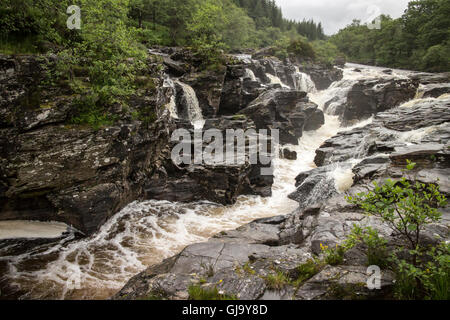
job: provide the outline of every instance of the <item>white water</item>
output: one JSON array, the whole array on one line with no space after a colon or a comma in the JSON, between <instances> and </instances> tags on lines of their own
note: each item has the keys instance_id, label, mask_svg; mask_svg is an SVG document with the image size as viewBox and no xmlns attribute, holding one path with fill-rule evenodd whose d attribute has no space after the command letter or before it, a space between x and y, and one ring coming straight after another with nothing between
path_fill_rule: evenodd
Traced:
<instances>
[{"instance_id":1,"label":"white water","mask_svg":"<svg viewBox=\"0 0 450 320\"><path fill-rule=\"evenodd\" d=\"M269 79L271 84L277 84L281 85L284 88L290 89L290 87L283 83L280 78L271 74L267 73L266 74L266 75Z\"/></svg>"},{"instance_id":2,"label":"white water","mask_svg":"<svg viewBox=\"0 0 450 320\"><path fill-rule=\"evenodd\" d=\"M317 90L315 84L312 80L310 76L304 73L300 72L298 67L294 67L296 68L296 73L293 75L294 79L295 89L309 93L313 93L317 92Z\"/></svg>"},{"instance_id":3,"label":"white water","mask_svg":"<svg viewBox=\"0 0 450 320\"><path fill-rule=\"evenodd\" d=\"M339 124L336 117L327 116L325 125L315 132L307 132L300 140L298 146L287 146L298 153L298 160L292 161L281 159L275 159L275 178L272 197L266 198L241 196L237 203L231 206L221 206L211 203L197 203L185 204L162 201L133 202L107 222L97 234L86 239L66 244L62 242L56 246L13 257L0 257L0 261L9 261L6 277L9 283L16 286L26 292L21 298L62 299L101 299L108 298L123 286L130 278L150 265L155 264L179 252L189 244L206 241L211 236L225 230L231 230L259 218L288 214L297 208L297 203L286 197L295 190L295 176L301 172L310 170L315 167L314 161L315 151L323 142L338 132ZM39 261L40 268L31 267L28 261ZM67 284L76 283L75 288Z\"/></svg>"},{"instance_id":4,"label":"white water","mask_svg":"<svg viewBox=\"0 0 450 320\"><path fill-rule=\"evenodd\" d=\"M351 88L360 80L368 80L372 79L374 80L382 78L385 79L407 79L407 75L412 73L408 71L398 70L393 70L392 74L388 75L382 72L385 68L370 67L362 65L352 64L347 64L343 70L344 74L343 79L332 84L327 90L319 92L320 93L311 92L310 97L318 104L324 106L328 101L335 100L331 102L326 110L327 114L333 115L336 108L346 103L348 94ZM354 71L358 68L361 72Z\"/></svg>"},{"instance_id":5,"label":"white water","mask_svg":"<svg viewBox=\"0 0 450 320\"><path fill-rule=\"evenodd\" d=\"M245 71L244 79L248 78L249 79L252 81L257 81L257 79L254 73L251 69L246 68Z\"/></svg>"},{"instance_id":6,"label":"white water","mask_svg":"<svg viewBox=\"0 0 450 320\"><path fill-rule=\"evenodd\" d=\"M192 87L184 83L177 81L177 83L181 86L188 108L188 113L189 119L193 125L195 129L202 129L205 123L199 103L198 99L194 90Z\"/></svg>"}]
</instances>

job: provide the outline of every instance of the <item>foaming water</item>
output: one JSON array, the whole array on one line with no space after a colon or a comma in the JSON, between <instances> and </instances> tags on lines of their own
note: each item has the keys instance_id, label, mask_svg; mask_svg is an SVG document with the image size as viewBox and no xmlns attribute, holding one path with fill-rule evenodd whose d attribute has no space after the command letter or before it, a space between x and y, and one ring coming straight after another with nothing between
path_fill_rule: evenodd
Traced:
<instances>
[{"instance_id":1,"label":"foaming water","mask_svg":"<svg viewBox=\"0 0 450 320\"><path fill-rule=\"evenodd\" d=\"M176 82L181 86L183 91L186 101L188 108L188 113L189 119L193 125L195 129L202 129L205 123L199 103L198 99L194 90L191 86L179 81Z\"/></svg>"},{"instance_id":2,"label":"foaming water","mask_svg":"<svg viewBox=\"0 0 450 320\"><path fill-rule=\"evenodd\" d=\"M280 78L271 74L267 73L266 74L266 75L269 79L271 84L277 84L281 85L284 88L290 89L290 87L283 83Z\"/></svg>"}]
</instances>

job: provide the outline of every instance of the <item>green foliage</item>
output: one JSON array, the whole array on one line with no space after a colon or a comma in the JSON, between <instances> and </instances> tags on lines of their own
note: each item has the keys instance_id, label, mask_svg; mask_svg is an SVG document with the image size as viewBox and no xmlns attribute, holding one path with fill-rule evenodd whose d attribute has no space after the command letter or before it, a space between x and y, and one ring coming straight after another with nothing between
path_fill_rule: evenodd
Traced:
<instances>
[{"instance_id":1,"label":"green foliage","mask_svg":"<svg viewBox=\"0 0 450 320\"><path fill-rule=\"evenodd\" d=\"M393 260L396 274L395 293L396 298L405 300L414 299L450 300L450 244L443 242L438 247L434 247L423 254L418 254L425 259L417 261L416 265L410 263L405 260L399 259L394 255Z\"/></svg>"},{"instance_id":2,"label":"green foliage","mask_svg":"<svg viewBox=\"0 0 450 320\"><path fill-rule=\"evenodd\" d=\"M358 20L354 20L352 24L341 30L331 38L331 42L335 44L339 50L346 54L348 58L354 62L381 65L389 67L393 67L436 72L449 71L450 67L449 43L450 39L450 2L446 0L421 0L409 2L407 9L402 17L394 20L388 16L381 15L381 29L369 29Z\"/></svg>"},{"instance_id":3,"label":"green foliage","mask_svg":"<svg viewBox=\"0 0 450 320\"><path fill-rule=\"evenodd\" d=\"M290 55L297 56L304 58L316 59L315 58L315 53L313 47L307 42L300 39L296 39L296 40L290 42L289 46L287 47L287 51Z\"/></svg>"},{"instance_id":4,"label":"green foliage","mask_svg":"<svg viewBox=\"0 0 450 320\"><path fill-rule=\"evenodd\" d=\"M112 125L116 121L115 117L111 115L98 105L98 98L94 95L88 95L84 97L76 100L72 104L73 109L75 115L71 119L69 123L79 125L86 125L91 127L97 130L103 127Z\"/></svg>"},{"instance_id":5,"label":"green foliage","mask_svg":"<svg viewBox=\"0 0 450 320\"><path fill-rule=\"evenodd\" d=\"M349 249L360 243L364 243L367 247L367 251L368 265L376 265L382 268L387 267L387 248L386 250L387 241L379 236L378 231L370 227L366 227L364 228L360 226L355 224L352 229L351 234L347 237L345 245L346 248Z\"/></svg>"},{"instance_id":6,"label":"green foliage","mask_svg":"<svg viewBox=\"0 0 450 320\"><path fill-rule=\"evenodd\" d=\"M398 181L394 181L389 179L383 184L374 183L375 189L367 193L361 193L354 197L348 197L347 200L363 209L369 214L374 215L379 217L395 231L404 236L409 242L412 249L416 249L419 243L420 233L425 225L439 221L442 214L436 209L446 205L447 201L444 195L440 193L439 186L434 184L426 184L418 182L410 182L404 177ZM415 164L409 161L406 168L410 171L414 169Z\"/></svg>"},{"instance_id":7,"label":"green foliage","mask_svg":"<svg viewBox=\"0 0 450 320\"><path fill-rule=\"evenodd\" d=\"M320 40L311 43L314 51L315 52L316 60L320 63L330 67L334 65L337 58L338 58L342 55L337 47L337 46L332 43L328 41Z\"/></svg>"},{"instance_id":8,"label":"green foliage","mask_svg":"<svg viewBox=\"0 0 450 320\"><path fill-rule=\"evenodd\" d=\"M316 259L309 259L308 261L301 265L297 267L297 271L298 273L297 278L294 282L294 285L298 287L306 281L310 279L320 272L323 268L323 262L320 261Z\"/></svg>"},{"instance_id":9,"label":"green foliage","mask_svg":"<svg viewBox=\"0 0 450 320\"><path fill-rule=\"evenodd\" d=\"M339 246L337 243L336 246L332 248L329 248L329 246L325 246L322 244L320 244L321 249L325 257L325 262L333 267L342 263L344 259L344 255L347 249L343 246Z\"/></svg>"},{"instance_id":10,"label":"green foliage","mask_svg":"<svg viewBox=\"0 0 450 320\"><path fill-rule=\"evenodd\" d=\"M236 300L238 299L234 296L227 295L223 294L220 294L218 289L216 288L218 287L210 288L204 288L198 285L190 285L188 289L189 296L189 300L205 300L209 301L214 300Z\"/></svg>"}]
</instances>

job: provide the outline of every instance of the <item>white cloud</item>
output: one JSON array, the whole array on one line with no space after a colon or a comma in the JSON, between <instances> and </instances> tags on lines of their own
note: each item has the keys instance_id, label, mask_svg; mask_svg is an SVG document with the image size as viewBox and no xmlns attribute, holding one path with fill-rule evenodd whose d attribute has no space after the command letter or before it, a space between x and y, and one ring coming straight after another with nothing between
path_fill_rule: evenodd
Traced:
<instances>
[{"instance_id":1,"label":"white cloud","mask_svg":"<svg viewBox=\"0 0 450 320\"><path fill-rule=\"evenodd\" d=\"M337 32L340 29L351 23L353 19L358 19L364 22L368 22L374 13L387 14L394 18L399 18L407 7L409 0L276 0L277 4L282 8L284 16L289 19L301 20L313 18L316 22L322 22L326 34L330 35Z\"/></svg>"}]
</instances>

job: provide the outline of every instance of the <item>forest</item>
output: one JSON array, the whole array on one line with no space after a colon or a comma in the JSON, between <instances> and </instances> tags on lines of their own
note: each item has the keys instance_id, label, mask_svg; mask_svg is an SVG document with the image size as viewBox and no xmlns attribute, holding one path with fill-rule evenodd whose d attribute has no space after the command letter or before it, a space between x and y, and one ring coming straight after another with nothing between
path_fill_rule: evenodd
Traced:
<instances>
[{"instance_id":1,"label":"forest","mask_svg":"<svg viewBox=\"0 0 450 320\"><path fill-rule=\"evenodd\" d=\"M369 29L358 20L354 20L352 24L341 30L329 40L334 44L347 56L348 60L364 64L423 71L442 72L450 70L450 0L422 0L410 2L407 9L402 17L395 19L385 15L381 16L381 29Z\"/></svg>"},{"instance_id":2,"label":"forest","mask_svg":"<svg viewBox=\"0 0 450 320\"><path fill-rule=\"evenodd\" d=\"M381 29L371 30L357 20L331 37L325 35L321 23L312 20L294 21L285 19L275 0L67 0L2 0L0 7L0 52L7 54L53 52L59 56L59 76L68 77L72 84L74 69L85 68L89 74L91 85L102 103L108 104L128 96L134 91L133 80L145 66L146 48L155 45L189 47L203 63L203 68L216 67L222 63L223 52L242 51L268 47L274 47L273 54L282 59L294 54L324 64L333 65L336 58L345 56L347 61L377 65L427 71L448 71L450 67L450 2L446 0L428 0L412 1L402 17L398 19L382 16ZM67 9L72 3L81 7L81 30L70 30L66 24L68 18Z\"/></svg>"}]
</instances>

